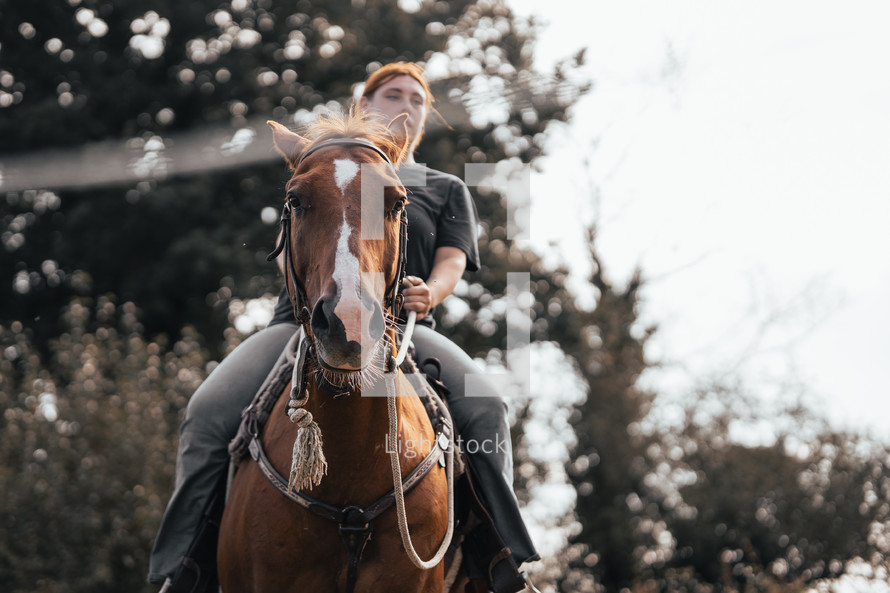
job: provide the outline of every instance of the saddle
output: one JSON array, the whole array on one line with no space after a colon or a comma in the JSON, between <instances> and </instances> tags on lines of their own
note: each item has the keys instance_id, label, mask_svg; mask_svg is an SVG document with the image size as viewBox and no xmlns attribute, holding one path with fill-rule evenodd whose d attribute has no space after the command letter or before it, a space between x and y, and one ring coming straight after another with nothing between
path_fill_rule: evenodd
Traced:
<instances>
[{"instance_id":1,"label":"saddle","mask_svg":"<svg viewBox=\"0 0 890 593\"><path fill-rule=\"evenodd\" d=\"M243 411L238 433L228 446L231 457L228 475L222 480L203 515L198 534L172 581L171 591L175 593L217 593L219 587L216 577L216 545L227 491L239 463L248 455L262 465L264 456L259 445L259 437L278 399L289 389L295 364L301 364L296 354L297 335L289 343L250 404ZM510 550L499 535L485 501L475 484L474 469L462 451L455 458L455 500L454 537L445 559L445 591L449 590L461 568L473 584L468 592L514 593L523 589L529 584L527 575L517 567ZM453 430L441 409L449 392L441 380L441 365L437 359L427 359L418 367L413 361L413 348L401 366L421 400L437 436ZM365 541L352 541L354 562L358 564ZM309 498L309 503L289 497L313 512L319 512L318 502ZM274 470L263 472L274 485L276 478ZM336 520L337 509L329 508L327 517ZM344 522L340 522L341 536L344 532ZM348 551L351 543L344 536ZM435 370L435 376L426 369Z\"/></svg>"}]
</instances>

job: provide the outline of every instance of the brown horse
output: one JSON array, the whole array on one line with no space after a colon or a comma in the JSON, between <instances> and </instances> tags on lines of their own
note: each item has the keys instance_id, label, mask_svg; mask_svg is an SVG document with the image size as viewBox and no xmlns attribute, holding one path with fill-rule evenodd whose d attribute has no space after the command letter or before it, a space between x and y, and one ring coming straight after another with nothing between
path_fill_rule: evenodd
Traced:
<instances>
[{"instance_id":1,"label":"brown horse","mask_svg":"<svg viewBox=\"0 0 890 593\"><path fill-rule=\"evenodd\" d=\"M233 480L222 521L218 551L220 584L225 593L343 592L351 588L363 592L442 592L443 565L420 569L407 557L394 504L375 518L357 570L349 571L350 556L344 543L355 534L341 532L343 525L292 500L297 489L319 502L315 509L365 509L394 488L390 451L398 449L402 478L407 477L437 448L437 439L418 397L362 397L362 385L383 384L382 374L395 353L395 332L391 314L400 273L400 239L406 193L393 168L403 157L403 149L392 141L386 130L354 113L322 119L301 136L271 121L275 146L289 164L292 175L286 186L282 241L288 289L304 334L305 373L294 374L303 398L288 409L301 428L288 420L287 397L279 398L260 440L270 465L286 477L291 467L291 485L277 488L258 463L242 462ZM426 559L436 554L448 527L446 472L437 462L404 496L404 509L417 555ZM383 193L383 201L366 200L382 210L375 215L384 222L378 239L362 239L362 185ZM394 400L398 419L398 443L390 441L388 407ZM400 394L413 393L411 384L399 373L395 384ZM313 466L294 479L295 465ZM294 446L298 431L310 435ZM313 432L323 434L323 458L320 439L313 440Z\"/></svg>"}]
</instances>

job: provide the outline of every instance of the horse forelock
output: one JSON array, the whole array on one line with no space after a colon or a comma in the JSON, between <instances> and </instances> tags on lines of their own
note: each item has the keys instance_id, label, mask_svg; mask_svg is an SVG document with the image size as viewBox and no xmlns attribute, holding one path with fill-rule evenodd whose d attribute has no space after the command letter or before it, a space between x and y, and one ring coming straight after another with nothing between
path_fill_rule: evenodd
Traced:
<instances>
[{"instance_id":1,"label":"horse forelock","mask_svg":"<svg viewBox=\"0 0 890 593\"><path fill-rule=\"evenodd\" d=\"M406 143L399 143L387 126L375 120L371 114L361 112L354 106L347 112L341 112L331 111L323 113L315 120L301 130L301 134L307 141L303 153L310 152L316 146L326 141L335 139L346 138L364 139L373 143L385 153L393 164L397 165L405 161L408 154L408 147Z\"/></svg>"}]
</instances>

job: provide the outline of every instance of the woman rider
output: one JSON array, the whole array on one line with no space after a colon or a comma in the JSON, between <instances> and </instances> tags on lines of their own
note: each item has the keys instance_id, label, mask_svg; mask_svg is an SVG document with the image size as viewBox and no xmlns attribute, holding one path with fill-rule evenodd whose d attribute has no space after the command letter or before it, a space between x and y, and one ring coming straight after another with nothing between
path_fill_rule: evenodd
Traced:
<instances>
[{"instance_id":1,"label":"woman rider","mask_svg":"<svg viewBox=\"0 0 890 593\"><path fill-rule=\"evenodd\" d=\"M505 403L494 390L477 376L471 394L466 394L465 375L481 372L469 356L452 342L434 330L431 311L452 292L465 270L476 271L479 266L475 207L465 184L455 177L414 163L414 152L422 136L427 115L432 108L433 96L418 64L401 62L380 67L367 79L359 103L360 109L377 117L398 138L409 145L407 163L426 174L425 186L409 186L407 259L403 311L416 311L418 320L413 337L418 361L436 357L442 364L442 380L449 390L448 405L464 444L475 441L475 446L465 446L500 536L509 548L516 566L539 558L519 514L512 486L512 455ZM227 446L238 430L241 412L250 402L297 328L288 294L283 290L270 325L247 339L219 364L190 399L181 428L173 496L169 502L150 558L150 583L170 582L168 590L178 591L177 580L197 534L206 507L227 469L229 459Z\"/></svg>"}]
</instances>

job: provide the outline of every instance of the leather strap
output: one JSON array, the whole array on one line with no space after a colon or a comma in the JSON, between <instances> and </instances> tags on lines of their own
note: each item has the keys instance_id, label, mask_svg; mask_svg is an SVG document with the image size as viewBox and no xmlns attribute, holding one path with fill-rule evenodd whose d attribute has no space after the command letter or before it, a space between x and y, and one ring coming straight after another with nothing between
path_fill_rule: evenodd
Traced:
<instances>
[{"instance_id":1,"label":"leather strap","mask_svg":"<svg viewBox=\"0 0 890 593\"><path fill-rule=\"evenodd\" d=\"M376 152L391 166L393 165L391 159L385 152L372 142L363 138L334 138L319 143L313 146L308 150L302 154L295 169L299 167L302 162L309 156L319 150L328 147L338 145L357 145L372 149Z\"/></svg>"},{"instance_id":2,"label":"leather strap","mask_svg":"<svg viewBox=\"0 0 890 593\"><path fill-rule=\"evenodd\" d=\"M366 511L356 506L344 508L345 514L344 520L339 524L338 528L341 539L346 549L347 557L347 574L346 591L350 593L354 591L357 578L358 566L365 548L371 536L372 526L371 520L367 520Z\"/></svg>"},{"instance_id":3,"label":"leather strap","mask_svg":"<svg viewBox=\"0 0 890 593\"><path fill-rule=\"evenodd\" d=\"M264 475L281 493L302 507L322 517L339 523L343 523L348 512L359 509L364 513L364 517L367 521L371 521L395 504L393 489L363 509L356 506L351 506L341 509L320 501L301 492L288 489L288 481L273 467L266 454L258 437L254 436L251 440L248 449L252 457ZM417 485L436 464L443 452L442 443L447 439L439 439L437 434L436 445L424 459L403 481L403 490L407 493Z\"/></svg>"}]
</instances>

